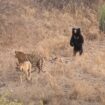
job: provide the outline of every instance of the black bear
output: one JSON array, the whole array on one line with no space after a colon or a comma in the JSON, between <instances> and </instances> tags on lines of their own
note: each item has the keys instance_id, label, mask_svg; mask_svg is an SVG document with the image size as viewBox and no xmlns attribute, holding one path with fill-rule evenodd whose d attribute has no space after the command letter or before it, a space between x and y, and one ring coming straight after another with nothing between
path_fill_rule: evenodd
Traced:
<instances>
[{"instance_id":1,"label":"black bear","mask_svg":"<svg viewBox=\"0 0 105 105\"><path fill-rule=\"evenodd\" d=\"M78 51L80 55L83 53L83 47L84 39L82 35L81 36L81 32L80 28L72 28L72 36L70 40L70 44L73 48L74 47L73 51L74 57Z\"/></svg>"}]
</instances>

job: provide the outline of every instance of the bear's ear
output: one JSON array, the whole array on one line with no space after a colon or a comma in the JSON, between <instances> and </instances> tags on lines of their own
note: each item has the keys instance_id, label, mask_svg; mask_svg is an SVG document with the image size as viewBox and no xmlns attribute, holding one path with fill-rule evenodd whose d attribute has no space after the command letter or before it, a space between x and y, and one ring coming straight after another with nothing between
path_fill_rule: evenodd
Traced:
<instances>
[{"instance_id":1,"label":"bear's ear","mask_svg":"<svg viewBox=\"0 0 105 105\"><path fill-rule=\"evenodd\" d=\"M72 28L72 31L75 31L75 28Z\"/></svg>"},{"instance_id":2,"label":"bear's ear","mask_svg":"<svg viewBox=\"0 0 105 105\"><path fill-rule=\"evenodd\" d=\"M81 29L79 27L77 30L77 34L81 34Z\"/></svg>"},{"instance_id":3,"label":"bear's ear","mask_svg":"<svg viewBox=\"0 0 105 105\"><path fill-rule=\"evenodd\" d=\"M72 34L75 34L75 28L72 28Z\"/></svg>"},{"instance_id":4,"label":"bear's ear","mask_svg":"<svg viewBox=\"0 0 105 105\"><path fill-rule=\"evenodd\" d=\"M80 31L80 28L78 28L78 31Z\"/></svg>"}]
</instances>

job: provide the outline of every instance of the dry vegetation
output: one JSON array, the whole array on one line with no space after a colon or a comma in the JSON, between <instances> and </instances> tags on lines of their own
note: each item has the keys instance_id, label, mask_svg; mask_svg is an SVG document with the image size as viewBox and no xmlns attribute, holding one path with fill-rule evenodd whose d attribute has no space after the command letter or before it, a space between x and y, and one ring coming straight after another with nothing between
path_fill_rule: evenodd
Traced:
<instances>
[{"instance_id":1,"label":"dry vegetation","mask_svg":"<svg viewBox=\"0 0 105 105\"><path fill-rule=\"evenodd\" d=\"M0 0L0 95L1 93L0 100L0 105L17 105L23 103L23 105L105 105L105 59L104 61L105 55L105 43L104 34L100 32L99 27L98 14L98 10L102 5L105 1L103 0ZM37 72L32 72L32 82L28 84L25 79L22 85L19 80L19 73L17 73L15 68L16 66L15 50L18 50L28 54L32 53L33 54L37 52L40 55L44 56L46 58L43 69L47 72L38 74ZM69 45L69 41L71 34L71 29L75 26L79 26L82 30L85 39L84 50L84 54L81 56L78 55L75 57L72 56L72 49ZM8 97L4 98L4 94L8 92L11 94ZM4 104L1 103L4 102Z\"/></svg>"}]
</instances>

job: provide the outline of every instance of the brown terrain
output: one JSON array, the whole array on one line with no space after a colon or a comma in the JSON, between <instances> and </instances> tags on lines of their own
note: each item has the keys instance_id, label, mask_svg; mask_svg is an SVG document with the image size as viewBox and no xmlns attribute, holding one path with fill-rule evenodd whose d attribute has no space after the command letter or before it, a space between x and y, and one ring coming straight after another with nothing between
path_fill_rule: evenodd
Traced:
<instances>
[{"instance_id":1,"label":"brown terrain","mask_svg":"<svg viewBox=\"0 0 105 105\"><path fill-rule=\"evenodd\" d=\"M98 15L98 9L105 1L101 0L96 0L92 1L88 0L44 0L0 0L0 105L105 105L105 59L105 43L104 34L100 32L99 28ZM21 51L25 53L34 53L36 52L41 55L45 57L43 70L47 72L42 72L38 73L37 70L34 72L32 72L32 81L28 83L25 77L22 84L19 77L20 73L16 71L16 64L17 60L15 57L15 51ZM70 47L69 43L71 35L71 31L74 26L80 27L85 40L84 46L84 52L82 56L77 55L75 58L73 55L73 51L72 47ZM5 98L10 101L3 102L2 98L5 94L9 94ZM14 102L14 104L7 104L10 102Z\"/></svg>"}]
</instances>

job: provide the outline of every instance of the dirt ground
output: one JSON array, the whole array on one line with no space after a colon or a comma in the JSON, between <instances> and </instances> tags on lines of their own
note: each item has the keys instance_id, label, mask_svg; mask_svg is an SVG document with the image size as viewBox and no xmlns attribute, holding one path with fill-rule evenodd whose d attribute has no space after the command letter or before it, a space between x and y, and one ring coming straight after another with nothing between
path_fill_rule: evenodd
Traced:
<instances>
[{"instance_id":1,"label":"dirt ground","mask_svg":"<svg viewBox=\"0 0 105 105\"><path fill-rule=\"evenodd\" d=\"M72 48L68 45L64 48L59 50L59 59L57 60L46 60L44 64L43 69L47 72L43 73L44 72L38 73L36 69L36 71L32 73L32 80L31 82L27 82L24 77L23 83L20 82L20 73L16 71L15 66L16 68L16 59L14 55L15 48L11 47L12 48L7 48L1 47L0 60L0 71L0 94L4 94L8 91L11 95L9 97L10 100L16 100L16 99L24 103L24 105L40 105L44 104L51 105L104 105L105 103L105 70L105 63L104 59L105 55L105 48L104 41L93 41L95 42L89 41L85 41L84 48L84 54L80 57L78 53L76 57L72 57Z\"/></svg>"}]
</instances>

